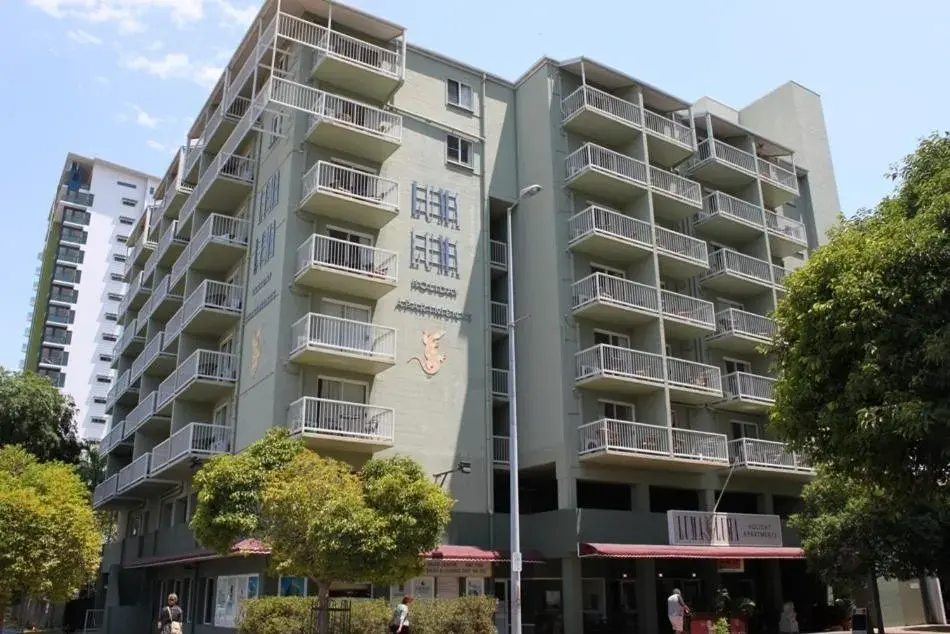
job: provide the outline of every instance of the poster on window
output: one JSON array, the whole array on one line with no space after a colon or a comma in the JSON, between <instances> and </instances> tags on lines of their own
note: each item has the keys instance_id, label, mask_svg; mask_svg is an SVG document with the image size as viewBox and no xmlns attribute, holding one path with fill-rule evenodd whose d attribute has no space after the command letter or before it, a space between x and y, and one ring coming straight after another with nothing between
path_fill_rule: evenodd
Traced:
<instances>
[{"instance_id":1,"label":"poster on window","mask_svg":"<svg viewBox=\"0 0 950 634\"><path fill-rule=\"evenodd\" d=\"M412 595L418 599L434 599L434 587L433 578L429 577L419 577L412 580Z\"/></svg>"},{"instance_id":2,"label":"poster on window","mask_svg":"<svg viewBox=\"0 0 950 634\"><path fill-rule=\"evenodd\" d=\"M281 576L279 586L279 596L292 597L307 597L307 579L304 577L297 577Z\"/></svg>"},{"instance_id":3,"label":"poster on window","mask_svg":"<svg viewBox=\"0 0 950 634\"><path fill-rule=\"evenodd\" d=\"M235 628L237 619L240 615L243 602L249 598L257 598L259 594L259 575L222 576L217 578L216 587L214 626L219 627Z\"/></svg>"},{"instance_id":4,"label":"poster on window","mask_svg":"<svg viewBox=\"0 0 950 634\"><path fill-rule=\"evenodd\" d=\"M465 579L465 592L466 596L483 596L485 593L485 589L484 578L480 577L473 578L472 576Z\"/></svg>"},{"instance_id":5,"label":"poster on window","mask_svg":"<svg viewBox=\"0 0 950 634\"><path fill-rule=\"evenodd\" d=\"M436 577L436 598L442 599L459 598L459 577Z\"/></svg>"}]
</instances>

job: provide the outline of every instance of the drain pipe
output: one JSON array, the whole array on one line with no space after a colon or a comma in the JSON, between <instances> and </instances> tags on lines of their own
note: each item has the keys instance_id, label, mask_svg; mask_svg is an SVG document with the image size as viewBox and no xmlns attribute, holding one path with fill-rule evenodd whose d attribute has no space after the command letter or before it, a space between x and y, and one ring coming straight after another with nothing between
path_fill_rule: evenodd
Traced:
<instances>
[{"instance_id":1,"label":"drain pipe","mask_svg":"<svg viewBox=\"0 0 950 634\"><path fill-rule=\"evenodd\" d=\"M482 72L479 108L479 135L482 140L480 144L480 190L482 210L482 234L483 238L482 253L484 260L483 269L487 270L490 251L490 241L491 219L490 200L486 183L487 160L484 140L487 85L487 73ZM493 495L494 479L493 434L493 409L490 389L492 378L490 363L491 351L491 329L487 328L483 345L489 358L488 379L485 402L488 415L486 418L489 423L486 427L486 480L487 506L489 521L489 543L494 546L494 535L495 513ZM489 313L489 324L491 307L491 279L490 274L483 294Z\"/></svg>"}]
</instances>

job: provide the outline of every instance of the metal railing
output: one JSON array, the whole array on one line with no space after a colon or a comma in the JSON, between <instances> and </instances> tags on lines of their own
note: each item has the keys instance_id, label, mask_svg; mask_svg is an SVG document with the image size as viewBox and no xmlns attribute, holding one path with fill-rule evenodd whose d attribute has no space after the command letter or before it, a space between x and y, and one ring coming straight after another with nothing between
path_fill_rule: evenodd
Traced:
<instances>
[{"instance_id":1,"label":"metal railing","mask_svg":"<svg viewBox=\"0 0 950 634\"><path fill-rule=\"evenodd\" d=\"M649 247L654 243L649 223L606 208L595 205L591 205L569 219L569 242L573 243L591 234L601 234Z\"/></svg>"},{"instance_id":2,"label":"metal railing","mask_svg":"<svg viewBox=\"0 0 950 634\"><path fill-rule=\"evenodd\" d=\"M744 467L775 469L807 473L814 472L809 460L795 452L789 450L785 443L749 438L740 438L729 441L729 453L730 461Z\"/></svg>"},{"instance_id":3,"label":"metal railing","mask_svg":"<svg viewBox=\"0 0 950 634\"><path fill-rule=\"evenodd\" d=\"M159 239L155 253L153 254L154 260L150 259L153 270L156 263L163 258L165 254L170 248L173 243L181 245L187 244L188 240L184 238L180 238L175 235L179 228L178 220L174 220Z\"/></svg>"},{"instance_id":4,"label":"metal railing","mask_svg":"<svg viewBox=\"0 0 950 634\"><path fill-rule=\"evenodd\" d=\"M724 396L727 400L737 399L755 401L767 404L774 404L773 390L775 378L743 372L733 372L725 375Z\"/></svg>"},{"instance_id":5,"label":"metal railing","mask_svg":"<svg viewBox=\"0 0 950 634\"><path fill-rule=\"evenodd\" d=\"M179 226L184 227L202 201L202 199L211 187L215 180L223 176L231 180L251 185L254 181L254 171L255 163L254 158L233 153L233 148L227 150L223 145L221 150L212 162L199 177L197 184L188 199L182 207L179 218ZM237 126L228 139L228 142L242 135ZM249 126L252 122L246 117L241 120Z\"/></svg>"},{"instance_id":6,"label":"metal railing","mask_svg":"<svg viewBox=\"0 0 950 634\"><path fill-rule=\"evenodd\" d=\"M124 329L123 332L115 346L115 353L119 355L123 355L131 342L135 339L139 338L137 334L139 327L139 323L138 319L132 319Z\"/></svg>"},{"instance_id":7,"label":"metal railing","mask_svg":"<svg viewBox=\"0 0 950 634\"><path fill-rule=\"evenodd\" d=\"M802 245L807 245L806 231L804 225L799 221L766 209L765 216L765 223L769 232L774 234L783 236Z\"/></svg>"},{"instance_id":8,"label":"metal railing","mask_svg":"<svg viewBox=\"0 0 950 634\"><path fill-rule=\"evenodd\" d=\"M791 169L782 166L763 158L756 159L758 167L758 172L761 178L790 191L798 193L798 188L797 177L794 171L794 167L790 165Z\"/></svg>"},{"instance_id":9,"label":"metal railing","mask_svg":"<svg viewBox=\"0 0 950 634\"><path fill-rule=\"evenodd\" d=\"M686 148L691 149L695 148L695 137L692 128L653 111L645 109L644 113L645 127L648 132L661 137L678 144Z\"/></svg>"},{"instance_id":10,"label":"metal railing","mask_svg":"<svg viewBox=\"0 0 950 634\"><path fill-rule=\"evenodd\" d=\"M494 396L507 397L509 393L509 375L508 370L493 368L491 370L491 389Z\"/></svg>"},{"instance_id":11,"label":"metal railing","mask_svg":"<svg viewBox=\"0 0 950 634\"><path fill-rule=\"evenodd\" d=\"M156 474L168 466L184 457L207 457L230 452L231 437L233 429L227 426L194 422L187 425L153 448L150 470L150 474Z\"/></svg>"},{"instance_id":12,"label":"metal railing","mask_svg":"<svg viewBox=\"0 0 950 634\"><path fill-rule=\"evenodd\" d=\"M117 492L121 493L141 481L148 477L151 453L144 453L118 472L118 477Z\"/></svg>"},{"instance_id":13,"label":"metal railing","mask_svg":"<svg viewBox=\"0 0 950 634\"><path fill-rule=\"evenodd\" d=\"M663 289L660 293L661 305L664 316L681 321L685 321L702 326L712 327L714 323L714 305L710 302L691 296L677 293Z\"/></svg>"},{"instance_id":14,"label":"metal railing","mask_svg":"<svg viewBox=\"0 0 950 634\"><path fill-rule=\"evenodd\" d=\"M491 301L490 306L490 323L493 328L506 329L507 327L507 302Z\"/></svg>"},{"instance_id":15,"label":"metal railing","mask_svg":"<svg viewBox=\"0 0 950 634\"><path fill-rule=\"evenodd\" d=\"M79 190L70 190L64 185L61 193L60 200L73 204L88 207L93 206L94 200L94 194L87 191Z\"/></svg>"},{"instance_id":16,"label":"metal railing","mask_svg":"<svg viewBox=\"0 0 950 634\"><path fill-rule=\"evenodd\" d=\"M321 122L327 120L398 143L402 141L403 119L401 115L383 110L349 99L314 89L304 92L311 98L304 105L307 110L311 111L310 123L311 129Z\"/></svg>"},{"instance_id":17,"label":"metal railing","mask_svg":"<svg viewBox=\"0 0 950 634\"><path fill-rule=\"evenodd\" d=\"M650 165L650 177L652 187L661 191L668 195L698 207L702 207L702 189L699 183L652 165Z\"/></svg>"},{"instance_id":18,"label":"metal railing","mask_svg":"<svg viewBox=\"0 0 950 634\"><path fill-rule=\"evenodd\" d=\"M772 272L773 276L774 284L779 287L784 287L785 279L789 275L790 271L778 265L772 265Z\"/></svg>"},{"instance_id":19,"label":"metal railing","mask_svg":"<svg viewBox=\"0 0 950 634\"><path fill-rule=\"evenodd\" d=\"M182 251L174 262L168 275L170 288L176 288L185 275L191 262L194 250L198 245L190 242Z\"/></svg>"},{"instance_id":20,"label":"metal railing","mask_svg":"<svg viewBox=\"0 0 950 634\"><path fill-rule=\"evenodd\" d=\"M689 167L694 167L709 160L717 160L730 165L753 176L757 175L756 160L754 155L717 139L711 140L707 139L700 142L695 156L687 163Z\"/></svg>"},{"instance_id":21,"label":"metal railing","mask_svg":"<svg viewBox=\"0 0 950 634\"><path fill-rule=\"evenodd\" d=\"M398 79L402 78L401 55L398 51L387 49L315 24L318 30L318 41L314 67L318 67L325 57L335 57L371 69L376 72Z\"/></svg>"},{"instance_id":22,"label":"metal railing","mask_svg":"<svg viewBox=\"0 0 950 634\"><path fill-rule=\"evenodd\" d=\"M643 118L639 105L622 99L603 91L588 85L583 85L562 100L561 105L562 114L565 120L584 108L589 108L609 117L636 127L641 127Z\"/></svg>"},{"instance_id":23,"label":"metal railing","mask_svg":"<svg viewBox=\"0 0 950 634\"><path fill-rule=\"evenodd\" d=\"M722 215L751 226L762 227L764 223L762 207L718 191L706 196L703 201L703 211L698 214L699 221L714 215Z\"/></svg>"},{"instance_id":24,"label":"metal railing","mask_svg":"<svg viewBox=\"0 0 950 634\"><path fill-rule=\"evenodd\" d=\"M495 435L492 439L492 456L493 462L500 464L509 464L510 460L510 452L509 437Z\"/></svg>"},{"instance_id":25,"label":"metal railing","mask_svg":"<svg viewBox=\"0 0 950 634\"><path fill-rule=\"evenodd\" d=\"M578 310L594 302L600 302L626 308L639 309L654 312L659 311L659 298L655 287L635 282L619 277L598 272L590 275L572 284L573 309Z\"/></svg>"},{"instance_id":26,"label":"metal railing","mask_svg":"<svg viewBox=\"0 0 950 634\"><path fill-rule=\"evenodd\" d=\"M497 240L490 240L490 265L504 269L507 269L507 246L505 242Z\"/></svg>"},{"instance_id":27,"label":"metal railing","mask_svg":"<svg viewBox=\"0 0 950 634\"><path fill-rule=\"evenodd\" d=\"M98 632L104 628L104 622L105 610L101 609L87 609L84 615L83 634L87 634L91 632Z\"/></svg>"},{"instance_id":28,"label":"metal railing","mask_svg":"<svg viewBox=\"0 0 950 634\"><path fill-rule=\"evenodd\" d=\"M99 451L103 454L107 454L114 448L120 444L125 438L124 425L124 421L118 423L114 423L99 444Z\"/></svg>"},{"instance_id":29,"label":"metal railing","mask_svg":"<svg viewBox=\"0 0 950 634\"><path fill-rule=\"evenodd\" d=\"M158 395L157 391L152 391L139 401L138 405L130 411L125 420L125 433L127 437L132 435L136 431L148 420L155 414Z\"/></svg>"},{"instance_id":30,"label":"metal railing","mask_svg":"<svg viewBox=\"0 0 950 634\"><path fill-rule=\"evenodd\" d=\"M312 234L297 250L297 271L298 275L307 269L316 266L331 268L394 284L398 282L398 256L395 252L319 234Z\"/></svg>"},{"instance_id":31,"label":"metal railing","mask_svg":"<svg viewBox=\"0 0 950 634\"><path fill-rule=\"evenodd\" d=\"M391 361L395 361L396 339L396 329L365 322L314 313L310 313L293 324L291 328L291 354L307 348L326 349Z\"/></svg>"},{"instance_id":32,"label":"metal railing","mask_svg":"<svg viewBox=\"0 0 950 634\"><path fill-rule=\"evenodd\" d=\"M239 246L247 246L249 242L249 236L250 226L248 220L213 213L208 217L195 234L192 241L195 245L191 251L192 260L207 243L214 242Z\"/></svg>"},{"instance_id":33,"label":"metal railing","mask_svg":"<svg viewBox=\"0 0 950 634\"><path fill-rule=\"evenodd\" d=\"M664 380L662 355L606 344L599 344L575 353L575 380L581 380L593 377L606 377L628 379L662 384Z\"/></svg>"},{"instance_id":34,"label":"metal railing","mask_svg":"<svg viewBox=\"0 0 950 634\"><path fill-rule=\"evenodd\" d=\"M728 464L727 437L723 434L689 430L622 420L605 418L578 427L578 450L580 455L601 451L627 452L650 456L668 456L672 458L722 463Z\"/></svg>"},{"instance_id":35,"label":"metal railing","mask_svg":"<svg viewBox=\"0 0 950 634\"><path fill-rule=\"evenodd\" d=\"M776 333L776 326L773 320L765 316L733 308L728 308L716 313L716 331L715 336L732 335L738 335L758 339L764 342L770 342Z\"/></svg>"},{"instance_id":36,"label":"metal railing","mask_svg":"<svg viewBox=\"0 0 950 634\"><path fill-rule=\"evenodd\" d=\"M206 309L236 314L240 314L242 308L243 294L244 290L243 286L205 279L187 298L180 309L182 316L182 328L186 326L199 312Z\"/></svg>"},{"instance_id":37,"label":"metal railing","mask_svg":"<svg viewBox=\"0 0 950 634\"><path fill-rule=\"evenodd\" d=\"M399 199L399 185L397 181L347 167L319 160L303 177L302 201L318 191L324 191L367 202L396 213L398 209Z\"/></svg>"},{"instance_id":38,"label":"metal railing","mask_svg":"<svg viewBox=\"0 0 950 634\"><path fill-rule=\"evenodd\" d=\"M721 370L717 367L673 357L666 357L666 364L669 384L717 395L722 394Z\"/></svg>"},{"instance_id":39,"label":"metal railing","mask_svg":"<svg viewBox=\"0 0 950 634\"><path fill-rule=\"evenodd\" d=\"M371 440L389 443L394 442L394 425L395 413L393 409L373 405L307 396L299 399L290 404L288 414L288 425L292 434L314 434L353 438L357 440Z\"/></svg>"},{"instance_id":40,"label":"metal railing","mask_svg":"<svg viewBox=\"0 0 950 634\"><path fill-rule=\"evenodd\" d=\"M656 250L675 257L688 259L704 266L708 266L708 254L707 245L705 241L656 225L655 230Z\"/></svg>"},{"instance_id":41,"label":"metal railing","mask_svg":"<svg viewBox=\"0 0 950 634\"><path fill-rule=\"evenodd\" d=\"M107 394L107 401L106 405L107 409L112 407L120 396L122 396L130 387L130 374L129 370L124 370L117 378Z\"/></svg>"},{"instance_id":42,"label":"metal railing","mask_svg":"<svg viewBox=\"0 0 950 634\"><path fill-rule=\"evenodd\" d=\"M118 474L114 474L106 479L94 488L92 499L92 503L94 507L97 507L110 498L116 495L117 491L118 478Z\"/></svg>"},{"instance_id":43,"label":"metal railing","mask_svg":"<svg viewBox=\"0 0 950 634\"><path fill-rule=\"evenodd\" d=\"M190 382L196 380L202 380L231 383L236 381L239 367L238 355L234 354L208 350L196 350L183 362L179 366L175 373L178 390Z\"/></svg>"},{"instance_id":44,"label":"metal railing","mask_svg":"<svg viewBox=\"0 0 950 634\"><path fill-rule=\"evenodd\" d=\"M586 143L565 159L566 177L569 180L579 173L586 169L607 173L618 178L645 186L647 185L647 165L641 161L628 156L592 143Z\"/></svg>"},{"instance_id":45,"label":"metal railing","mask_svg":"<svg viewBox=\"0 0 950 634\"><path fill-rule=\"evenodd\" d=\"M724 434L684 429L672 428L672 448L674 456L681 458L728 463L728 437Z\"/></svg>"},{"instance_id":46,"label":"metal railing","mask_svg":"<svg viewBox=\"0 0 950 634\"><path fill-rule=\"evenodd\" d=\"M128 262L133 263L137 262L142 253L146 250L154 251L154 249L158 247L156 242L148 240L143 236L135 245L128 257Z\"/></svg>"},{"instance_id":47,"label":"metal railing","mask_svg":"<svg viewBox=\"0 0 950 634\"><path fill-rule=\"evenodd\" d=\"M146 345L139 357L142 362L140 373L143 373L162 352L166 344L167 330L156 333Z\"/></svg>"},{"instance_id":48,"label":"metal railing","mask_svg":"<svg viewBox=\"0 0 950 634\"><path fill-rule=\"evenodd\" d=\"M709 272L703 277L710 277L717 274L727 274L740 276L753 279L767 284L771 284L770 264L763 260L729 249L720 249L713 252L709 259L710 263Z\"/></svg>"}]
</instances>

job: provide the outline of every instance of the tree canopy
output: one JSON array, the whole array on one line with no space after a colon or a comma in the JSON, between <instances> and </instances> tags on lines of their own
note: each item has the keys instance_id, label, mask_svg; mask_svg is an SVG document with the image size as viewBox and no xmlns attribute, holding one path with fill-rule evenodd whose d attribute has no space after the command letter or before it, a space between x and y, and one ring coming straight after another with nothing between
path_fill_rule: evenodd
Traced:
<instances>
[{"instance_id":1,"label":"tree canopy","mask_svg":"<svg viewBox=\"0 0 950 634\"><path fill-rule=\"evenodd\" d=\"M779 329L773 351L778 376L771 422L777 434L819 466L819 476L804 490L805 511L794 519L811 562L828 577L866 579L870 572L904 578L946 567L948 549L940 527L950 516L950 302L950 133L925 138L914 152L892 170L896 190L871 210L864 210L832 230L828 241L786 280L787 295L780 301L774 316Z\"/></svg>"},{"instance_id":2,"label":"tree canopy","mask_svg":"<svg viewBox=\"0 0 950 634\"><path fill-rule=\"evenodd\" d=\"M13 600L22 597L42 598L54 602L67 600L81 587L95 578L99 568L102 539L90 504L88 490L71 466L56 462L41 463L19 446L0 447L0 630L4 613Z\"/></svg>"},{"instance_id":3,"label":"tree canopy","mask_svg":"<svg viewBox=\"0 0 950 634\"><path fill-rule=\"evenodd\" d=\"M58 460L72 464L78 463L82 447L77 437L73 418L75 408L72 399L62 394L45 378L30 372L13 372L0 368L0 445L20 445L40 461Z\"/></svg>"}]
</instances>

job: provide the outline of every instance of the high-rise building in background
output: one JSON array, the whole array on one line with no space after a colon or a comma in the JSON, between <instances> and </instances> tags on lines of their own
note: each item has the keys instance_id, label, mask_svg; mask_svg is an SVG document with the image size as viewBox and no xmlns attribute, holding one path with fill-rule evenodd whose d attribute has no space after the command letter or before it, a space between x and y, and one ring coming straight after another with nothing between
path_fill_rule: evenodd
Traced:
<instances>
[{"instance_id":1,"label":"high-rise building in background","mask_svg":"<svg viewBox=\"0 0 950 634\"><path fill-rule=\"evenodd\" d=\"M149 627L161 597L176 591L195 625L232 628L243 597L307 589L307 580L266 578L266 546L249 540L235 545L233 557L217 557L197 547L187 525L195 502L189 481L208 456L241 450L279 425L317 450L357 465L374 455L409 454L434 474L451 471L445 482L457 502L443 545L431 555L426 575L390 589L355 583L333 588L341 596L494 594L500 598L499 626L507 619L510 382L508 372L507 283L514 282L525 622L537 626L562 618L566 633L609 624L608 631L658 631L670 583L679 586L697 611L712 605L719 583L778 612L785 600L803 607L826 601L825 589L806 571L797 536L785 523L812 471L807 461L770 437L765 424L774 385L762 348L775 332L769 314L784 292L783 277L821 243L840 210L820 97L791 81L739 110L707 98L691 103L591 59L540 60L514 83L407 43L403 27L335 3L269 1L258 14L158 186L127 263L128 292L118 318L126 329L114 351L118 375L106 400L114 420L101 446L109 458L109 478L95 490L94 505L119 511L120 538L104 550L108 631ZM503 217L523 189L535 184L541 191L520 202L510 236Z\"/></svg>"},{"instance_id":2,"label":"high-rise building in background","mask_svg":"<svg viewBox=\"0 0 950 634\"><path fill-rule=\"evenodd\" d=\"M99 440L107 428L110 417L106 412L106 398L115 376L112 368L115 343L122 332L117 320L124 300L127 241L137 238L133 234L158 180L141 172L96 158L89 158L70 153L58 178L49 217L43 249L39 253L30 321L25 334L23 368L43 375L76 401L78 434L84 439Z\"/></svg>"}]
</instances>

